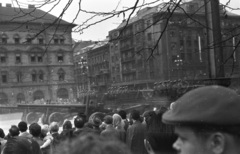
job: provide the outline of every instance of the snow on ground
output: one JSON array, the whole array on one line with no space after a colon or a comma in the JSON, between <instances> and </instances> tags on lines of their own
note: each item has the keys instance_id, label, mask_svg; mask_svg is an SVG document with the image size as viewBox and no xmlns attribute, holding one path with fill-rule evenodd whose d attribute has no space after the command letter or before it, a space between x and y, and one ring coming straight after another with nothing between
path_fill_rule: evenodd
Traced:
<instances>
[{"instance_id":1,"label":"snow on ground","mask_svg":"<svg viewBox=\"0 0 240 154\"><path fill-rule=\"evenodd\" d=\"M12 124L13 125L19 125L17 124L21 121L22 113L11 113L7 114L0 114L0 129L1 127L4 131L6 136L8 133L8 131Z\"/></svg>"}]
</instances>

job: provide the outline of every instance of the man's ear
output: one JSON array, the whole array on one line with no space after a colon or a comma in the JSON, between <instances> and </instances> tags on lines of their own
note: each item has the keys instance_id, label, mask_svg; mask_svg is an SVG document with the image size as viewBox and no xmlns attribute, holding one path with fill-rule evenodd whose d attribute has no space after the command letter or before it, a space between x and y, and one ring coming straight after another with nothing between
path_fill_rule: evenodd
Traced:
<instances>
[{"instance_id":1,"label":"man's ear","mask_svg":"<svg viewBox=\"0 0 240 154\"><path fill-rule=\"evenodd\" d=\"M210 139L210 143L209 141L210 145L209 146L211 150L214 154L222 154L226 145L226 138L224 134L219 132L218 132L211 134Z\"/></svg>"}]
</instances>

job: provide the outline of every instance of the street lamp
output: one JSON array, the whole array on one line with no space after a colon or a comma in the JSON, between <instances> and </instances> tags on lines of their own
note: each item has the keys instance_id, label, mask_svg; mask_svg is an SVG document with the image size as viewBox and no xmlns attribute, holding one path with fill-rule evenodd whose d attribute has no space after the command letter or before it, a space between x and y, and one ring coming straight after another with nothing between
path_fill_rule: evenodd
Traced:
<instances>
[{"instance_id":1,"label":"street lamp","mask_svg":"<svg viewBox=\"0 0 240 154\"><path fill-rule=\"evenodd\" d=\"M177 57L174 61L175 65L176 64L178 71L178 79L180 77L179 73L180 67L183 63L183 61L178 54Z\"/></svg>"}]
</instances>

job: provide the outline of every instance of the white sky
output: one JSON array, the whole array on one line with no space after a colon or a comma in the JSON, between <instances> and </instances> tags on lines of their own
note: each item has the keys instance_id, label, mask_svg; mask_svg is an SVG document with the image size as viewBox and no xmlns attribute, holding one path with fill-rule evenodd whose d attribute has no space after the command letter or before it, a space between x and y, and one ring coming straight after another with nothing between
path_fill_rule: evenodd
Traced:
<instances>
[{"instance_id":1,"label":"white sky","mask_svg":"<svg viewBox=\"0 0 240 154\"><path fill-rule=\"evenodd\" d=\"M86 30L84 30L82 34L78 33L73 33L73 38L76 40L94 40L96 41L105 39L108 34L108 30L109 31L115 28L121 23L123 19L123 15L118 16L120 17L115 17L106 21L97 24L93 26L92 26ZM118 10L129 7L133 6L135 2L135 0L82 0L82 3L81 8L84 10L100 12L100 11L105 12L114 10L118 5ZM78 8L78 2L81 0L72 0L72 3L67 11L64 15L63 19L69 22L71 22L73 18L74 18L77 12ZM60 0L61 1L60 2L51 12L53 15L58 16L61 12L63 8L67 3L67 2L71 0ZM27 7L27 4L39 4L39 2L48 1L55 1L55 4L58 0L18 0L19 4L23 7ZM90 15L85 13L81 12L75 22L75 24L80 24L90 17ZM240 8L240 0L231 0L230 6L234 8ZM41 8L45 11L49 11L47 10L51 9L54 4L54 3L47 5ZM6 3L12 3L17 0L1 0L0 1L4 7ZM146 3L148 3L156 1L157 0L145 0L145 4ZM220 0L220 2L225 4L228 0ZM156 5L160 3L164 1L163 0L159 0L158 2L153 5ZM98 20L102 18L103 17L99 17L95 19ZM235 12L236 13L240 14L240 10ZM16 3L11 5L13 5L17 7ZM140 0L140 2L143 2L144 0Z\"/></svg>"}]
</instances>

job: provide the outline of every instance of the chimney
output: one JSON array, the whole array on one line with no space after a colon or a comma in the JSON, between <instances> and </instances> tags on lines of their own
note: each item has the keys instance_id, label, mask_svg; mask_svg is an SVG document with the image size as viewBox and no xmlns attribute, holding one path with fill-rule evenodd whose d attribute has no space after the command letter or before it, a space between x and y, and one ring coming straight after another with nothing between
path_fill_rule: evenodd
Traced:
<instances>
[{"instance_id":1,"label":"chimney","mask_svg":"<svg viewBox=\"0 0 240 154\"><path fill-rule=\"evenodd\" d=\"M35 8L35 5L33 5L29 4L28 6L29 10L31 8Z\"/></svg>"},{"instance_id":2,"label":"chimney","mask_svg":"<svg viewBox=\"0 0 240 154\"><path fill-rule=\"evenodd\" d=\"M11 9L12 5L8 3L7 2L6 7L10 7Z\"/></svg>"}]
</instances>

